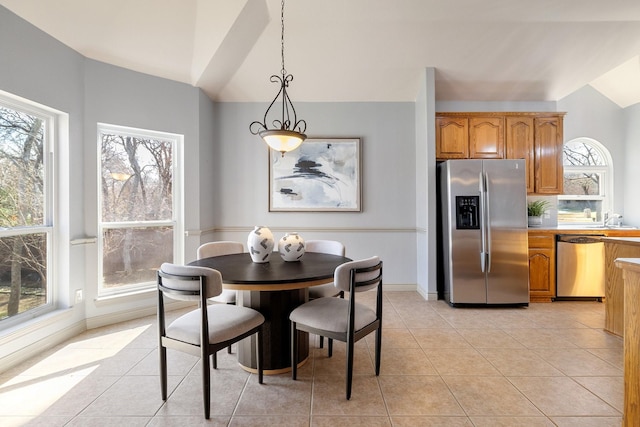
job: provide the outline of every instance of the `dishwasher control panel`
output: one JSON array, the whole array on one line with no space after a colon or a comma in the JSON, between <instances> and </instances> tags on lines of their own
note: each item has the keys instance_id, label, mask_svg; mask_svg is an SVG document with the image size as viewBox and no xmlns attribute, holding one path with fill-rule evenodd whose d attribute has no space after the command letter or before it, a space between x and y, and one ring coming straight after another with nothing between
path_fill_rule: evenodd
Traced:
<instances>
[{"instance_id":1,"label":"dishwasher control panel","mask_svg":"<svg viewBox=\"0 0 640 427\"><path fill-rule=\"evenodd\" d=\"M557 242L563 242L577 244L600 243L605 235L564 235L560 234L562 235L557 235Z\"/></svg>"}]
</instances>

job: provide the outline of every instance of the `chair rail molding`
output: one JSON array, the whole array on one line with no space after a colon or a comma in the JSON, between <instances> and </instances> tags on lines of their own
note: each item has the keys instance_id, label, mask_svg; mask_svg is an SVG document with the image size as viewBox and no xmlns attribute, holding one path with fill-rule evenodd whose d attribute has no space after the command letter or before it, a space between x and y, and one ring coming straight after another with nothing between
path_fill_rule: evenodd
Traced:
<instances>
[{"instance_id":1,"label":"chair rail molding","mask_svg":"<svg viewBox=\"0 0 640 427\"><path fill-rule=\"evenodd\" d=\"M426 232L426 230L415 228L402 228L380 227L315 227L283 226L273 226L269 225L270 230L278 232L287 232L294 228L298 232L325 232L348 233L407 233ZM199 236L212 233L223 232L250 232L255 226L226 226L224 227L215 227L198 230L185 230L185 236Z\"/></svg>"}]
</instances>

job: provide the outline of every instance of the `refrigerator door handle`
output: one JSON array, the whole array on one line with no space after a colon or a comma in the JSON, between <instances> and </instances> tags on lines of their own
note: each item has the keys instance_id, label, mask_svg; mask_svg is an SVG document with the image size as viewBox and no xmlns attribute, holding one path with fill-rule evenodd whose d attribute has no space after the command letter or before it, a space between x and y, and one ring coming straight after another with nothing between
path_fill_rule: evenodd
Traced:
<instances>
[{"instance_id":1,"label":"refrigerator door handle","mask_svg":"<svg viewBox=\"0 0 640 427\"><path fill-rule=\"evenodd\" d=\"M487 272L491 272L491 266L492 262L491 257L492 253L491 246L491 227L490 220L491 216L490 209L490 198L491 196L489 186L489 175L485 171L485 180L484 184L485 188L485 214L486 218L484 226L485 231L485 235L486 267Z\"/></svg>"},{"instance_id":2,"label":"refrigerator door handle","mask_svg":"<svg viewBox=\"0 0 640 427\"><path fill-rule=\"evenodd\" d=\"M487 253L486 249L487 243L487 235L486 222L487 218L485 212L486 214L486 185L484 173L480 171L479 178L480 208L480 220L481 242L480 260L481 272L485 272L487 263L486 259Z\"/></svg>"}]
</instances>

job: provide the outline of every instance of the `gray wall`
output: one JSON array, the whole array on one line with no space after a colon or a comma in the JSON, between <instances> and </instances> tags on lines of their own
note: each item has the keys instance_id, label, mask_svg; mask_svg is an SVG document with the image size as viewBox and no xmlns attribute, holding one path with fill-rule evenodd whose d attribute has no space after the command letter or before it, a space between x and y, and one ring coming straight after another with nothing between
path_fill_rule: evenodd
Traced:
<instances>
[{"instance_id":1,"label":"gray wall","mask_svg":"<svg viewBox=\"0 0 640 427\"><path fill-rule=\"evenodd\" d=\"M557 102L547 101L525 102L514 102L510 101L500 102L496 101L486 102L440 101L436 101L436 112L490 112L495 111L510 112L557 112Z\"/></svg>"},{"instance_id":2,"label":"gray wall","mask_svg":"<svg viewBox=\"0 0 640 427\"><path fill-rule=\"evenodd\" d=\"M54 254L64 272L57 268L55 272L58 282L57 295L63 309L71 305L71 282L80 283L84 282L84 247L70 247L70 239L84 235L85 220L83 206L83 170L84 154L82 145L83 133L84 98L82 84L84 77L84 58L25 22L0 5L0 83L0 90L22 97L65 113L60 116L67 129L64 136L56 150L63 156L57 176L64 193L56 207L56 214L64 219L60 222L59 233L56 237L59 250ZM41 350L33 343L52 342L50 337L58 335L63 339L65 329L73 332L84 328L84 306L78 306L66 311L64 316L56 317L57 322L51 319L41 320L26 331L15 331L10 334L0 333L0 363L7 358L15 361L25 354L29 355ZM73 270L68 269L71 262L76 266Z\"/></svg>"},{"instance_id":3,"label":"gray wall","mask_svg":"<svg viewBox=\"0 0 640 427\"><path fill-rule=\"evenodd\" d=\"M309 137L357 137L362 139L363 207L362 213L293 213L268 211L268 151L262 140L248 132L249 123L262 117L268 104L213 103L200 91L191 86L143 75L84 58L0 6L0 65L0 89L62 111L68 115L68 138L57 152L62 155L61 194L69 194L58 205L61 249L58 255L62 307L65 314L11 340L0 334L0 363L39 341L43 345L80 329L153 312L156 302L145 296L113 301L95 301L97 249L94 245L70 245L70 240L96 236L96 122L104 122L185 135L185 261L191 261L200 242L217 239L245 240L253 225L268 225L278 237L289 231L298 231L307 239L325 238L342 240L347 245L347 255L354 258L378 254L385 260L385 283L398 289L416 287L424 297L435 294L434 263L435 236L434 137L434 111L566 111L565 139L583 136L597 139L611 150L615 168L615 203L629 220L640 226L640 204L635 187L623 183L640 181L640 170L635 162L640 158L640 106L620 109L588 86L558 102L435 102L433 69L426 69L415 103L296 103L299 116L307 120ZM72 292L83 287L87 298L84 304L70 306Z\"/></svg>"},{"instance_id":4,"label":"gray wall","mask_svg":"<svg viewBox=\"0 0 640 427\"><path fill-rule=\"evenodd\" d=\"M202 212L200 201L205 201L209 210L212 203L210 196L201 197L202 188L210 188L206 184L213 179L214 174L206 164L211 155L213 143L213 123L210 117L213 110L213 104L200 91L192 86L146 75L87 59L85 63L84 89L85 93L84 142L84 163L85 202L84 207L87 237L97 236L97 160L98 153L97 136L97 123L105 123L184 135L183 159L184 167L184 197L186 209L183 214L185 231L201 229L201 216L206 217L206 224L210 224L213 220L209 211ZM88 319L109 314L115 310L141 308L155 305L154 295L130 300L118 307L97 299L97 277L98 248L95 244L87 247L88 267L85 282L86 307ZM199 233L191 233L185 240L185 254L195 253L200 241ZM201 163L206 163L202 180L200 176ZM201 110L210 115L202 119Z\"/></svg>"},{"instance_id":5,"label":"gray wall","mask_svg":"<svg viewBox=\"0 0 640 427\"><path fill-rule=\"evenodd\" d=\"M437 268L436 239L437 228L436 215L436 193L435 130L435 69L431 67L425 70L421 79L415 105L416 134L415 155L416 181L416 220L417 260L416 264L417 276L417 290L425 298L431 300L437 299L437 291L436 272Z\"/></svg>"},{"instance_id":6,"label":"gray wall","mask_svg":"<svg viewBox=\"0 0 640 427\"><path fill-rule=\"evenodd\" d=\"M56 222L59 232L56 236L55 268L58 311L31 322L30 327L6 335L0 330L0 370L89 327L155 313L155 299L151 293L118 299L96 300L97 248L95 244L81 242L86 238L95 237L97 232L97 138L96 123L100 122L175 133L184 135L185 185L185 229L196 231L185 238L185 251L194 253L202 238L197 230L214 225L213 209L215 194L211 197L209 185L219 175L210 167L214 143L214 104L199 90L191 86L133 72L84 58L7 10L0 5L0 90L61 111L62 137L55 151L60 165L57 171L57 191ZM85 301L73 306L75 289L84 289Z\"/></svg>"},{"instance_id":7,"label":"gray wall","mask_svg":"<svg viewBox=\"0 0 640 427\"><path fill-rule=\"evenodd\" d=\"M558 102L558 110L567 112L564 122L564 142L580 137L586 137L594 139L603 144L609 151L612 157L614 172L614 181L613 208L616 213L626 214L623 199L625 180L626 132L624 126L624 111L614 103L590 86L586 86L568 96Z\"/></svg>"},{"instance_id":8,"label":"gray wall","mask_svg":"<svg viewBox=\"0 0 640 427\"><path fill-rule=\"evenodd\" d=\"M277 240L288 231L297 231L306 239L336 239L345 242L348 257L355 258L378 255L385 261L385 283L391 285L412 285L415 289L416 279L415 128L414 103L298 103L294 102L298 116L308 122L307 134L309 138L360 138L362 167L362 212L269 212L268 195L269 164L267 146L260 138L249 133L249 123L263 117L267 104L236 103L216 104L216 157L213 164L218 179L212 188L219 196L215 213L216 229L209 239L230 239L244 241L254 225L269 226Z\"/></svg>"}]
</instances>

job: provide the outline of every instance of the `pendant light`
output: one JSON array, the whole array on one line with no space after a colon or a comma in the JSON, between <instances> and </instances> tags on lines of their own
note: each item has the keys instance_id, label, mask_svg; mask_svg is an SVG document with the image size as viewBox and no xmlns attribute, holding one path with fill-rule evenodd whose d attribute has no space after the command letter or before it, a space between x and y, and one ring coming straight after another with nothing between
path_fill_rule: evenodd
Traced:
<instances>
[{"instance_id":1,"label":"pendant light","mask_svg":"<svg viewBox=\"0 0 640 427\"><path fill-rule=\"evenodd\" d=\"M282 157L287 152L294 150L306 139L306 121L297 119L295 109L292 102L287 93L287 89L293 78L292 74L287 74L284 62L284 0L282 0L281 7L281 76L276 75L272 75L270 79L271 82L280 84L280 89L266 111L262 122L256 120L250 124L250 132L255 135L262 137L269 147L282 153ZM274 127L271 130L267 125L268 116L277 101L281 97L281 118L275 117L269 119Z\"/></svg>"}]
</instances>

